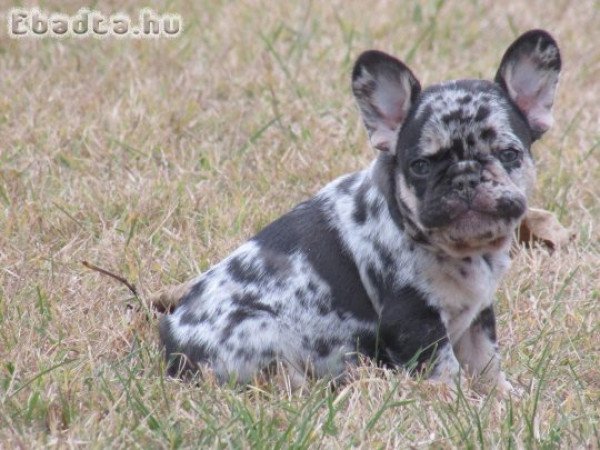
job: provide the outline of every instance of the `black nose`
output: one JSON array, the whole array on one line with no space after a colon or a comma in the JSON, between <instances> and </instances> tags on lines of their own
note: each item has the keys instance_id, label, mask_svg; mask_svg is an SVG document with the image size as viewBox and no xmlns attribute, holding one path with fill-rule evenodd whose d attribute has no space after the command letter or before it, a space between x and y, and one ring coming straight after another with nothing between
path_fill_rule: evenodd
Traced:
<instances>
[{"instance_id":1,"label":"black nose","mask_svg":"<svg viewBox=\"0 0 600 450\"><path fill-rule=\"evenodd\" d=\"M469 190L475 188L479 184L480 180L480 173L466 173L456 176L452 181L452 187L460 193L461 192Z\"/></svg>"},{"instance_id":2,"label":"black nose","mask_svg":"<svg viewBox=\"0 0 600 450\"><path fill-rule=\"evenodd\" d=\"M503 217L512 219L521 217L525 213L526 209L526 203L523 198L514 197L512 198L508 197L504 197L497 200L497 211L499 215Z\"/></svg>"},{"instance_id":3,"label":"black nose","mask_svg":"<svg viewBox=\"0 0 600 450\"><path fill-rule=\"evenodd\" d=\"M457 163L456 163L450 168L448 173L452 178L451 185L454 191L462 198L470 202L475 189L481 180L481 164L475 161L462 161Z\"/></svg>"}]
</instances>

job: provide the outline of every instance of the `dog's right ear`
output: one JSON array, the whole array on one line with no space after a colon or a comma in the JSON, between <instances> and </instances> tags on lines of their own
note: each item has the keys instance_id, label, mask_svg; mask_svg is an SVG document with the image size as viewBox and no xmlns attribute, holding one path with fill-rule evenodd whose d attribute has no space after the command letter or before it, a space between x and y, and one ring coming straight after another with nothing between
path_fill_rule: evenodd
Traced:
<instances>
[{"instance_id":1,"label":"dog's right ear","mask_svg":"<svg viewBox=\"0 0 600 450\"><path fill-rule=\"evenodd\" d=\"M557 44L550 34L543 30L532 30L523 34L509 47L501 61L495 80L507 93L527 120L535 140L549 129L553 123L552 108L561 68L561 58L559 49Z\"/></svg>"},{"instance_id":2,"label":"dog's right ear","mask_svg":"<svg viewBox=\"0 0 600 450\"><path fill-rule=\"evenodd\" d=\"M368 133L372 147L382 151L394 152L398 133L412 105L421 91L420 83L409 69L402 62L387 54L376 50L370 50L361 54L355 63L352 75L352 90L360 109L361 115Z\"/></svg>"}]
</instances>

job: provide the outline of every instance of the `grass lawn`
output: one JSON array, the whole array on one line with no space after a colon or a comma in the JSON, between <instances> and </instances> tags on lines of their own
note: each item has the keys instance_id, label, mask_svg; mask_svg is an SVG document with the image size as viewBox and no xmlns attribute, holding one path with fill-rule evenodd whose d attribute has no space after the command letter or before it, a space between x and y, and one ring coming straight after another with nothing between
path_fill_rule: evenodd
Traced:
<instances>
[{"instance_id":1,"label":"grass lawn","mask_svg":"<svg viewBox=\"0 0 600 450\"><path fill-rule=\"evenodd\" d=\"M136 18L141 6L183 15L184 33L175 39L9 39L4 18L11 2L1 2L0 58L0 448L59 447L210 448L599 448L600 436L600 5L597 0L430 1L172 1L164 2L89 2L104 15L122 11ZM374 158L350 91L350 71L355 58L364 49L376 48L395 54L409 65L425 85L445 79L494 76L504 50L522 31L544 27L556 37L563 54L563 72L555 107L555 127L533 148L538 164L538 182L532 205L553 211L577 236L572 245L551 254L546 248L517 249L512 267L497 294L500 345L507 374L524 392L522 398L497 399L465 391L449 402L429 382L364 365L352 383L334 392L318 381L303 393L289 392L283 383L234 389L207 381L184 383L166 379L157 330L158 316L148 305L149 295L164 286L181 282L211 266L255 232L341 174L363 168ZM82 266L83 259L120 274L138 286L137 298L122 284ZM35 4L47 11L76 14L79 1L45 1Z\"/></svg>"}]
</instances>

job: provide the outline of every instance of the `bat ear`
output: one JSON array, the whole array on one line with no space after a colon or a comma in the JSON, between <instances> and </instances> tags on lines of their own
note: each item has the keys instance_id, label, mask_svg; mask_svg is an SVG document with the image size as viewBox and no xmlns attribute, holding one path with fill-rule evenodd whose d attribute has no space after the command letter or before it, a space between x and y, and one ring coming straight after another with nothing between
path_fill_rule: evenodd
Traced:
<instances>
[{"instance_id":1,"label":"bat ear","mask_svg":"<svg viewBox=\"0 0 600 450\"><path fill-rule=\"evenodd\" d=\"M542 30L532 30L523 34L508 48L501 61L495 80L507 93L517 107L524 115L536 140L553 125L552 109L561 67L561 58L559 49L557 44L550 34Z\"/></svg>"},{"instance_id":2,"label":"bat ear","mask_svg":"<svg viewBox=\"0 0 600 450\"><path fill-rule=\"evenodd\" d=\"M410 108L420 93L421 87L419 82L407 66L395 58L385 53L371 49L361 54L355 63L352 75L352 90L358 104L362 118L369 135L371 146L382 151L394 152L398 133L409 112Z\"/></svg>"}]
</instances>

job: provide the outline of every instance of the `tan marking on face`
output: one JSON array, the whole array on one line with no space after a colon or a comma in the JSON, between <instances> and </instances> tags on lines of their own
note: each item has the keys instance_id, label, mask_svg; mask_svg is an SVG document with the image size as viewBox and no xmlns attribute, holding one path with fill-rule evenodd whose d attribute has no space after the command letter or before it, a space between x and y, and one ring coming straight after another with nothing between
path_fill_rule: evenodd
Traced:
<instances>
[{"instance_id":1,"label":"tan marking on face","mask_svg":"<svg viewBox=\"0 0 600 450\"><path fill-rule=\"evenodd\" d=\"M426 124L422 132L419 144L422 156L430 156L434 155L442 149L451 146L450 132L449 134L436 119L436 121L432 121Z\"/></svg>"},{"instance_id":2,"label":"tan marking on face","mask_svg":"<svg viewBox=\"0 0 600 450\"><path fill-rule=\"evenodd\" d=\"M536 179L536 169L533 161L530 157L525 157L522 163L521 168L512 172L510 176L517 186L521 188L527 197L531 195Z\"/></svg>"},{"instance_id":3,"label":"tan marking on face","mask_svg":"<svg viewBox=\"0 0 600 450\"><path fill-rule=\"evenodd\" d=\"M413 214L414 218L418 220L418 212L417 199L415 194L413 188L408 186L403 176L398 177L397 190L396 195L403 201Z\"/></svg>"},{"instance_id":4,"label":"tan marking on face","mask_svg":"<svg viewBox=\"0 0 600 450\"><path fill-rule=\"evenodd\" d=\"M506 171L499 162L494 161L494 162L486 164L481 174L485 177L487 174L490 178L489 179L497 182L501 184L513 184L511 179Z\"/></svg>"}]
</instances>

